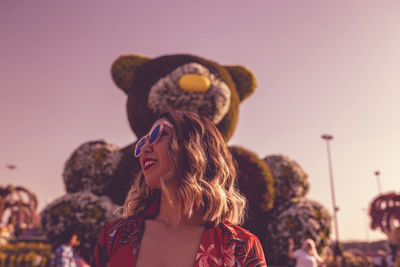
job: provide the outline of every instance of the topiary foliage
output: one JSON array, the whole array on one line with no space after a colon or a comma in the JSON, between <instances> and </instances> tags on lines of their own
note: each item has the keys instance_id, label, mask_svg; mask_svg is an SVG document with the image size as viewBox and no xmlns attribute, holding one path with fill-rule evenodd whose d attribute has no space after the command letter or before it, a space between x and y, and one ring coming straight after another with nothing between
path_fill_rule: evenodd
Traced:
<instances>
[{"instance_id":1,"label":"topiary foliage","mask_svg":"<svg viewBox=\"0 0 400 267\"><path fill-rule=\"evenodd\" d=\"M65 235L71 232L77 233L81 243L79 249L81 256L88 262L89 262L102 227L107 223L118 218L121 214L116 212L118 207L106 196L99 197L86 190L85 192L69 193L57 199L47 206L41 213L41 219L42 226L46 233L49 241L55 250L65 239Z\"/></svg>"},{"instance_id":2,"label":"topiary foliage","mask_svg":"<svg viewBox=\"0 0 400 267\"><path fill-rule=\"evenodd\" d=\"M238 167L238 185L240 190L246 197L248 201L248 206L247 217L244 226L245 228L259 237L261 243L263 243L262 237L264 236L264 231L266 223L266 218L263 217L266 211L270 210L273 206L275 197L274 196L273 179L270 170L263 160L259 160L257 155L244 148L236 146L231 146L230 149L235 160L236 160Z\"/></svg>"},{"instance_id":3,"label":"topiary foliage","mask_svg":"<svg viewBox=\"0 0 400 267\"><path fill-rule=\"evenodd\" d=\"M12 185L11 184L6 186L0 186L0 225L13 224L14 227L20 230L29 226L29 227L35 225L35 219L37 215L36 210L38 203L36 195L25 187Z\"/></svg>"},{"instance_id":4,"label":"topiary foliage","mask_svg":"<svg viewBox=\"0 0 400 267\"><path fill-rule=\"evenodd\" d=\"M225 66L231 75L236 85L239 96L242 102L244 100L253 93L257 85L257 82L255 77L252 72L245 67L243 66Z\"/></svg>"},{"instance_id":5,"label":"topiary foliage","mask_svg":"<svg viewBox=\"0 0 400 267\"><path fill-rule=\"evenodd\" d=\"M320 204L314 201L306 199L302 199L294 205L281 211L275 210L275 209L268 213L268 223L266 228L266 232L264 237L263 248L268 256L268 263L271 264L287 265L290 261L287 255L288 247L288 239L292 237L299 246L308 238L310 238L314 240L318 250L320 251L328 245L331 223L331 217L328 211Z\"/></svg>"},{"instance_id":6,"label":"topiary foliage","mask_svg":"<svg viewBox=\"0 0 400 267\"><path fill-rule=\"evenodd\" d=\"M117 58L112 65L111 72L114 82L126 95L127 102L126 106L129 124L134 134L139 138L146 134L161 113L171 110L178 110L191 111L209 118L219 130L225 141L229 140L236 128L241 103L254 92L256 85L256 79L253 73L245 67L236 65L232 66L222 65L210 60L198 56L185 54L177 54L152 58L136 55L124 55ZM72 193L87 190L97 195L106 195L116 204L120 205L124 203L126 194L140 168L139 160L133 157L133 150L136 141L133 136L132 142L121 149L103 141L87 142L78 148L67 161L64 172L64 180L67 192ZM241 183L243 188L246 186L251 205L251 216L255 218L272 207L273 199L271 177L264 162L252 153L242 149L236 155L236 159L239 163L241 177L252 177L247 182L255 185ZM71 222L73 216L68 214ZM52 223L59 223L55 219Z\"/></svg>"},{"instance_id":7,"label":"topiary foliage","mask_svg":"<svg viewBox=\"0 0 400 267\"><path fill-rule=\"evenodd\" d=\"M171 109L190 110L205 116L214 121L221 132L225 140L229 139L236 127L239 103L243 100L239 96L249 96L255 87L255 77L250 71L243 67L239 70L239 66L232 67L232 74L228 66L223 66L215 62L196 56L195 55L169 55L151 59L138 55L128 55L120 56L113 64L111 71L115 82L128 96L127 108L129 121L132 129L137 136L143 136L151 126L158 114ZM203 92L188 92L179 87L179 78L188 73L196 73L211 81L210 90ZM224 87L228 89L230 98L227 104L228 109L218 107L218 101L214 92L222 92ZM151 103L160 104L159 100L168 100L161 109L158 104L154 107ZM162 88L169 89L165 92L158 90ZM240 75L235 80L234 75ZM222 110L226 110L216 117ZM212 118L221 118L216 121ZM205 100L196 101L200 98Z\"/></svg>"},{"instance_id":8,"label":"topiary foliage","mask_svg":"<svg viewBox=\"0 0 400 267\"><path fill-rule=\"evenodd\" d=\"M65 165L63 174L64 182L67 192L77 192L87 190L97 195L109 194L109 187L112 182L113 183L115 171L122 157L122 153L119 147L102 141L91 141L93 142L88 142L82 145L75 150L67 161Z\"/></svg>"},{"instance_id":9,"label":"topiary foliage","mask_svg":"<svg viewBox=\"0 0 400 267\"><path fill-rule=\"evenodd\" d=\"M230 149L232 154L238 165L238 184L241 192L246 196L249 203L250 214L256 214L262 211L268 211L273 207L274 201L274 182L268 166L262 161L260 161L258 156L254 153L242 147L236 146L231 146Z\"/></svg>"},{"instance_id":10,"label":"topiary foliage","mask_svg":"<svg viewBox=\"0 0 400 267\"><path fill-rule=\"evenodd\" d=\"M307 193L309 189L309 183L307 179L307 175L298 163L286 156L282 155L272 155L265 157L264 160L269 167L273 175L274 179L274 184L276 200L276 206L283 207L304 198Z\"/></svg>"},{"instance_id":11,"label":"topiary foliage","mask_svg":"<svg viewBox=\"0 0 400 267\"><path fill-rule=\"evenodd\" d=\"M396 220L400 221L400 194L396 194L394 191L389 193L383 194L378 195L371 203L369 209L369 214L371 218L371 228L375 229L379 228L382 232L387 233L391 231L392 220Z\"/></svg>"},{"instance_id":12,"label":"topiary foliage","mask_svg":"<svg viewBox=\"0 0 400 267\"><path fill-rule=\"evenodd\" d=\"M178 54L149 58L138 55L122 55L114 61L111 71L114 82L127 95L127 108L128 120L132 130L138 138L146 134L161 113L171 110L182 110L195 112L208 118L214 123L221 133L225 141L228 141L233 134L237 124L240 104L255 91L256 83L255 75L248 69L239 65L232 66L222 65L215 62L198 56L186 54ZM115 173L113 183L109 185L110 196L115 203L122 205L124 201L126 191L132 183L132 179L140 169L139 161L133 158L132 152L134 146L134 142L122 148L123 155L120 163Z\"/></svg>"},{"instance_id":13,"label":"topiary foliage","mask_svg":"<svg viewBox=\"0 0 400 267\"><path fill-rule=\"evenodd\" d=\"M274 191L275 195L274 206L271 210L258 217L258 221L264 223L261 237L263 248L267 256L268 264L288 266L293 262L287 257L288 242L288 238L293 237L296 244L301 244L305 239L309 238L313 239L320 250L328 245L331 223L331 217L328 211L320 204L314 201L306 199L306 195L309 189L309 184L306 174L298 163L286 156L280 155L271 155L264 158L264 162L268 165L274 179Z\"/></svg>"}]
</instances>

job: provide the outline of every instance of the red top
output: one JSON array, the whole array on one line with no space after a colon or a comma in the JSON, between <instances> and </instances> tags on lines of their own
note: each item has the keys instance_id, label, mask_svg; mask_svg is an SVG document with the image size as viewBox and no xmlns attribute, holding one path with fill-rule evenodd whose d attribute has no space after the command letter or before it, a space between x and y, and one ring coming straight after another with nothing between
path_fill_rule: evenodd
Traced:
<instances>
[{"instance_id":1,"label":"red top","mask_svg":"<svg viewBox=\"0 0 400 267\"><path fill-rule=\"evenodd\" d=\"M249 232L238 226L228 223L222 223L216 226L207 225L202 238L201 243L193 267L224 266L253 266L262 267L267 266L262 247L257 237ZM153 218L158 214L159 204L156 200L145 212L141 213L142 216L131 216L127 218L121 218L105 226L102 230L97 244L94 251L91 266L102 267L110 267L135 266L141 239L144 232L144 221L149 218Z\"/></svg>"}]
</instances>

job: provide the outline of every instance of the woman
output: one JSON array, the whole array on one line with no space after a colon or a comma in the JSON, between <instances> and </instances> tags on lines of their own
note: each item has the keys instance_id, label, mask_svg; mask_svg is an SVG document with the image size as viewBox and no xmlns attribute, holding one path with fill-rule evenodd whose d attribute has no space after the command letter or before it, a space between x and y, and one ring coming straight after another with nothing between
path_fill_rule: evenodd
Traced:
<instances>
[{"instance_id":1,"label":"woman","mask_svg":"<svg viewBox=\"0 0 400 267\"><path fill-rule=\"evenodd\" d=\"M103 229L96 247L92 266L175 266L266 266L263 250L257 237L234 224L242 224L245 213L246 201L236 188L236 172L232 157L221 135L212 122L194 113L178 111L172 111L162 115L154 124L149 133L137 142L134 155L140 158L141 170L127 195L123 210L123 218L108 225Z\"/></svg>"},{"instance_id":2,"label":"woman","mask_svg":"<svg viewBox=\"0 0 400 267\"><path fill-rule=\"evenodd\" d=\"M330 259L328 258L325 260L321 258L318 254L314 241L311 239L306 239L303 243L301 249L298 249L293 252L294 244L294 242L292 238L290 238L288 244L288 256L293 259L296 259L296 267L316 267L319 265L327 263L327 261ZM330 255L330 251L328 250L328 251Z\"/></svg>"}]
</instances>

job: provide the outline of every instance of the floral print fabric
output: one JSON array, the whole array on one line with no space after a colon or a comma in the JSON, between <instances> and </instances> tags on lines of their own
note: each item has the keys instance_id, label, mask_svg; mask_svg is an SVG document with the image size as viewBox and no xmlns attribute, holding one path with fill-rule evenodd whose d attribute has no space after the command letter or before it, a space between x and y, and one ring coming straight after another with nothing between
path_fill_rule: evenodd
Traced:
<instances>
[{"instance_id":1,"label":"floral print fabric","mask_svg":"<svg viewBox=\"0 0 400 267\"><path fill-rule=\"evenodd\" d=\"M203 234L201 243L193 267L236 266L262 267L267 266L264 256L263 250L257 237L249 232L238 226L226 222L215 226L208 225ZM146 218L153 217L158 211L158 207L151 207L141 216L134 216L124 219L122 218L104 227L100 235L98 244L96 245L91 267L135 266L136 260L141 238L144 232L144 222Z\"/></svg>"}]
</instances>

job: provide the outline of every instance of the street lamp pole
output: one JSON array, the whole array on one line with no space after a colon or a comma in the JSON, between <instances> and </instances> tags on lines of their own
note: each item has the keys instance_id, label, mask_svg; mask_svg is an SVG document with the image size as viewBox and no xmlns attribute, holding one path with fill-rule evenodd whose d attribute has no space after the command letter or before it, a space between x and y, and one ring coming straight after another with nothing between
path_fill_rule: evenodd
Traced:
<instances>
[{"instance_id":1,"label":"street lamp pole","mask_svg":"<svg viewBox=\"0 0 400 267\"><path fill-rule=\"evenodd\" d=\"M329 143L333 138L333 136L331 135L325 134L320 137L326 141L327 147L327 151L329 170L330 179L331 191L332 202L333 208L333 212L334 224L335 230L336 242L339 243L339 235L337 217L337 213L339 209L336 204L333 177L332 165L331 160L331 155Z\"/></svg>"},{"instance_id":2,"label":"street lamp pole","mask_svg":"<svg viewBox=\"0 0 400 267\"><path fill-rule=\"evenodd\" d=\"M382 192L380 178L380 171L376 170L378 171L375 171L374 173L377 179L378 191L379 194L382 194Z\"/></svg>"}]
</instances>

